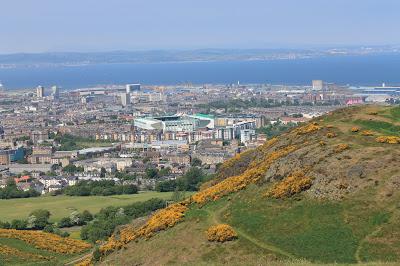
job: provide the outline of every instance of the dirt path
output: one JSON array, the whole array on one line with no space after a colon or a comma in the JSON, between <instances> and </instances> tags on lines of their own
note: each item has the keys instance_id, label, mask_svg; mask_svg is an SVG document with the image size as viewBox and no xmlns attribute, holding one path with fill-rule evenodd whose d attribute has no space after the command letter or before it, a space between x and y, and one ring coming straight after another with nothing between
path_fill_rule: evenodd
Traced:
<instances>
[{"instance_id":1,"label":"dirt path","mask_svg":"<svg viewBox=\"0 0 400 266\"><path fill-rule=\"evenodd\" d=\"M87 258L88 258L92 255L93 251L92 251L88 253L71 261L65 264L65 266L71 266L76 264L82 261Z\"/></svg>"},{"instance_id":2,"label":"dirt path","mask_svg":"<svg viewBox=\"0 0 400 266\"><path fill-rule=\"evenodd\" d=\"M373 231L369 234L364 237L360 242L355 253L355 258L358 264L363 262L360 256L360 253L362 249L363 244L371 237L376 235L377 234L378 234L381 229L381 227L379 226Z\"/></svg>"},{"instance_id":3,"label":"dirt path","mask_svg":"<svg viewBox=\"0 0 400 266\"><path fill-rule=\"evenodd\" d=\"M239 236L244 238L260 248L269 251L279 254L292 259L296 259L297 258L293 255L271 244L267 243L266 243L255 238L243 231L237 228L235 228L235 230ZM221 214L227 210L230 204L231 203L227 203L224 207L219 209L220 210L213 212L208 211L210 210L206 210L210 217L213 223L217 224L224 223L221 218Z\"/></svg>"}]
</instances>

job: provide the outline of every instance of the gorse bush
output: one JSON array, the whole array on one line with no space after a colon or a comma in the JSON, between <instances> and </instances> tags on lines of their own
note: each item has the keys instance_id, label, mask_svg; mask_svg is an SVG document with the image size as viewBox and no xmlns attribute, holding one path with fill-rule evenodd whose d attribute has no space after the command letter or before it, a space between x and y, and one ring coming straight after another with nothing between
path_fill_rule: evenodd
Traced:
<instances>
[{"instance_id":1,"label":"gorse bush","mask_svg":"<svg viewBox=\"0 0 400 266\"><path fill-rule=\"evenodd\" d=\"M399 144L400 142L400 137L394 136L381 136L376 138L376 142L382 143L395 144Z\"/></svg>"},{"instance_id":2,"label":"gorse bush","mask_svg":"<svg viewBox=\"0 0 400 266\"><path fill-rule=\"evenodd\" d=\"M51 260L51 257L48 257L37 254L22 251L18 249L14 248L4 245L0 244L0 255L2 255L6 257L12 257L10 256L18 257L18 259L28 262L35 261L41 261L45 260L47 261ZM2 264L0 264L0 265L4 265Z\"/></svg>"},{"instance_id":3,"label":"gorse bush","mask_svg":"<svg viewBox=\"0 0 400 266\"><path fill-rule=\"evenodd\" d=\"M282 198L291 196L307 189L311 187L312 183L312 178L311 178L307 176L306 175L303 170L300 170L293 173L276 184L266 193L266 196L276 198Z\"/></svg>"},{"instance_id":4,"label":"gorse bush","mask_svg":"<svg viewBox=\"0 0 400 266\"><path fill-rule=\"evenodd\" d=\"M31 231L8 229L0 229L0 238L12 239L16 239L21 240L36 247L36 248L51 251L58 253L62 253L69 254L79 253L88 249L92 246L91 245L83 241L67 238L63 238L57 235L49 233L38 231Z\"/></svg>"},{"instance_id":5,"label":"gorse bush","mask_svg":"<svg viewBox=\"0 0 400 266\"><path fill-rule=\"evenodd\" d=\"M143 226L137 229L129 225L121 229L118 234L114 234L108 239L107 243L100 247L100 252L105 255L113 251L122 247L126 244L132 241L141 237L149 238L155 233L157 232L173 226L182 220L187 209L188 201L185 201L180 203L176 203L169 206L156 212Z\"/></svg>"},{"instance_id":6,"label":"gorse bush","mask_svg":"<svg viewBox=\"0 0 400 266\"><path fill-rule=\"evenodd\" d=\"M275 151L270 153L262 160L257 163L257 165L252 166L241 175L230 177L215 185L211 187L201 191L193 195L192 198L194 202L203 204L208 201L212 200L216 200L223 196L228 194L234 192L241 190L248 186L249 184L258 182L264 175L266 171L274 161L296 150L296 146L288 146Z\"/></svg>"},{"instance_id":7,"label":"gorse bush","mask_svg":"<svg viewBox=\"0 0 400 266\"><path fill-rule=\"evenodd\" d=\"M237 238L237 234L232 227L227 224L218 224L220 225L211 226L206 232L207 237L208 241L214 241L223 243L224 242L233 240Z\"/></svg>"}]
</instances>

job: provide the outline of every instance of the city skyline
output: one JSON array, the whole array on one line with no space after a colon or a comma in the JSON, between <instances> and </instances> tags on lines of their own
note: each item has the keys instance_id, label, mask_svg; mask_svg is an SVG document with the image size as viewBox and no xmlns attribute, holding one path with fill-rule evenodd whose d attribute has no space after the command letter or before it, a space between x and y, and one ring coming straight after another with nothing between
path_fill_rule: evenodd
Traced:
<instances>
[{"instance_id":1,"label":"city skyline","mask_svg":"<svg viewBox=\"0 0 400 266\"><path fill-rule=\"evenodd\" d=\"M33 2L4 0L2 4L2 15L4 23L0 30L1 41L0 46L0 54L74 51L91 52L121 50L188 49L217 48L291 48L362 45L394 45L400 43L400 37L394 34L400 22L396 12L400 7L400 2L392 0L376 1L372 0L362 1L319 1L315 0L299 1L288 0L276 2L255 0L244 2L223 0L216 2L208 0L196 3L187 3L176 0L166 2L157 0L143 2L121 0L110 2L89 0L84 2L78 1L56 1L42 0Z\"/></svg>"}]
</instances>

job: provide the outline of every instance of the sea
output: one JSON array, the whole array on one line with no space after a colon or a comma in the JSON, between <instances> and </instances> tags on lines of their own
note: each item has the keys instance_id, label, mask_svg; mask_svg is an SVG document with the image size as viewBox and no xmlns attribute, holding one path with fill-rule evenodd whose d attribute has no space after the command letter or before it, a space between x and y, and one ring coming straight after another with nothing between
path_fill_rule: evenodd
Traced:
<instances>
[{"instance_id":1,"label":"sea","mask_svg":"<svg viewBox=\"0 0 400 266\"><path fill-rule=\"evenodd\" d=\"M305 59L280 60L226 61L194 62L146 63L106 64L70 66L0 68L0 81L6 89L11 89L33 88L39 85L46 86L57 85L64 89L73 89L116 84L139 83L146 85L206 84L230 84L239 82L243 84L257 83L264 84L309 85L314 78L342 85L367 86L373 86L385 83L389 85L400 85L400 54L381 55L345 56L333 56Z\"/></svg>"}]
</instances>

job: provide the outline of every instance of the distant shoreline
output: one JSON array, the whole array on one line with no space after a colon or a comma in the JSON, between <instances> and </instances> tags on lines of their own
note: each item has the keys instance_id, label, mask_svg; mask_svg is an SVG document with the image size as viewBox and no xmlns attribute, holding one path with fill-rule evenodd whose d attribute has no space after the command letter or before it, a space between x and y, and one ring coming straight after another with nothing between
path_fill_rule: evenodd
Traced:
<instances>
[{"instance_id":1,"label":"distant shoreline","mask_svg":"<svg viewBox=\"0 0 400 266\"><path fill-rule=\"evenodd\" d=\"M115 63L49 67L49 66L6 68L0 68L0 81L7 90L24 89L32 89L39 85L48 86L56 85L68 90L72 89L130 83L139 83L147 85L212 84L233 84L238 82L250 84L266 84L309 85L313 79L322 79L326 81L342 85L350 84L356 86L375 86L384 83L394 85L400 84L400 54L383 54L385 55L329 56L314 58L290 59L258 60L221 61L162 62L154 63Z\"/></svg>"}]
</instances>

